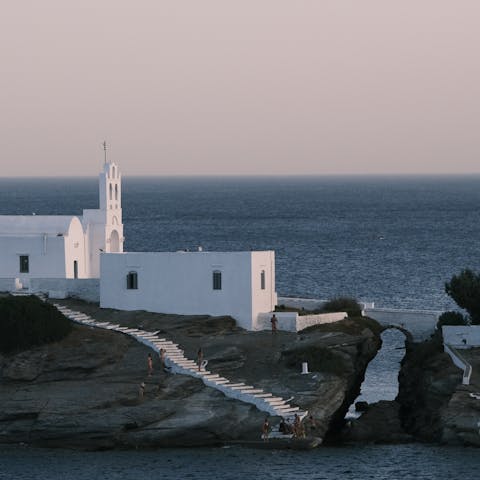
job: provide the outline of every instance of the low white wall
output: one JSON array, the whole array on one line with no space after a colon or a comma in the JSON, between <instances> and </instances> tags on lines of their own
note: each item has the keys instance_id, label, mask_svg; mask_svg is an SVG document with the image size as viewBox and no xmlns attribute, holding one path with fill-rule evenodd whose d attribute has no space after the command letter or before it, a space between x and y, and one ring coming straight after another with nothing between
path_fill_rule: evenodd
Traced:
<instances>
[{"instance_id":1,"label":"low white wall","mask_svg":"<svg viewBox=\"0 0 480 480\"><path fill-rule=\"evenodd\" d=\"M274 312L278 320L277 329L284 331L297 332L314 325L333 323L342 320L348 316L345 312L340 312L312 315L306 315L302 316L295 312ZM257 330L266 330L271 329L271 318L273 314L272 312L268 313L259 313L257 320Z\"/></svg>"},{"instance_id":2,"label":"low white wall","mask_svg":"<svg viewBox=\"0 0 480 480\"><path fill-rule=\"evenodd\" d=\"M284 331L296 332L296 325L298 314L297 312L274 312L278 320L277 325L277 329ZM256 325L256 330L266 330L271 329L271 318L274 313L270 312L268 313L260 313L257 318Z\"/></svg>"},{"instance_id":3,"label":"low white wall","mask_svg":"<svg viewBox=\"0 0 480 480\"><path fill-rule=\"evenodd\" d=\"M278 305L284 305L288 307L300 309L311 310L321 309L327 301L327 300L305 298L295 297L278 297ZM374 308L374 302L369 302L359 301L360 306L364 309L369 308Z\"/></svg>"},{"instance_id":4,"label":"low white wall","mask_svg":"<svg viewBox=\"0 0 480 480\"><path fill-rule=\"evenodd\" d=\"M427 339L434 333L440 312L436 311L418 310L405 310L397 309L375 308L373 309L365 309L364 314L369 317L374 319L379 323L386 326L393 325L406 329L412 334L414 341L422 341Z\"/></svg>"},{"instance_id":5,"label":"low white wall","mask_svg":"<svg viewBox=\"0 0 480 480\"><path fill-rule=\"evenodd\" d=\"M442 332L444 343L453 346L458 349L463 349L480 346L480 325L462 326L450 326L446 325L442 327Z\"/></svg>"},{"instance_id":6,"label":"low white wall","mask_svg":"<svg viewBox=\"0 0 480 480\"><path fill-rule=\"evenodd\" d=\"M41 292L47 294L53 298L64 298L69 297L78 298L90 302L100 302L100 279L89 279L43 278L45 279L37 278L30 280L30 287L29 291L32 293L37 293Z\"/></svg>"},{"instance_id":7,"label":"low white wall","mask_svg":"<svg viewBox=\"0 0 480 480\"><path fill-rule=\"evenodd\" d=\"M332 323L343 320L348 316L346 312L333 312L330 313L311 315L298 316L297 321L297 331L300 331L304 329L312 326L321 324Z\"/></svg>"}]
</instances>

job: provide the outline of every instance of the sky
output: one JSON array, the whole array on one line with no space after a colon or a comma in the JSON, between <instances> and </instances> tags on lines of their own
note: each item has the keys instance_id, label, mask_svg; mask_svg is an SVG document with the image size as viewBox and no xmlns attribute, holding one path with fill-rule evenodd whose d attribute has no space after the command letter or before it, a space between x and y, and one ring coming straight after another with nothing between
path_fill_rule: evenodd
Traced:
<instances>
[{"instance_id":1,"label":"sky","mask_svg":"<svg viewBox=\"0 0 480 480\"><path fill-rule=\"evenodd\" d=\"M95 176L103 161L102 141L108 141L108 156L120 165L125 175L272 175L480 173L480 54L480 1L474 0L121 0L2 0L0 18L0 176Z\"/></svg>"}]
</instances>

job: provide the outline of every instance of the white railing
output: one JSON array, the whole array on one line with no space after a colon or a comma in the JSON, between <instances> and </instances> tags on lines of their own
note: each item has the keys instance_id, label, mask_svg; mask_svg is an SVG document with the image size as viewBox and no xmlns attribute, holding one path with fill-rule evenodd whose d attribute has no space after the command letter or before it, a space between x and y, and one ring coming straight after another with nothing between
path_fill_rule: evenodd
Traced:
<instances>
[{"instance_id":1,"label":"white railing","mask_svg":"<svg viewBox=\"0 0 480 480\"><path fill-rule=\"evenodd\" d=\"M462 384L466 385L470 385L470 379L473 371L472 367L464 358L453 346L444 343L444 351L449 354L454 364L459 368L463 370Z\"/></svg>"}]
</instances>

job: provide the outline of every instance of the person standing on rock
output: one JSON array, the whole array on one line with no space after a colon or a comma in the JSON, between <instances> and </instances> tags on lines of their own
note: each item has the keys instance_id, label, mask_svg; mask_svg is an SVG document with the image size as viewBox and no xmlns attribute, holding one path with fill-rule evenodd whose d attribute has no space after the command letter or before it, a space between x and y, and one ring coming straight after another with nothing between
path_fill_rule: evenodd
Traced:
<instances>
[{"instance_id":1,"label":"person standing on rock","mask_svg":"<svg viewBox=\"0 0 480 480\"><path fill-rule=\"evenodd\" d=\"M159 352L160 364L160 368L162 372L165 366L165 351L162 347Z\"/></svg>"},{"instance_id":2,"label":"person standing on rock","mask_svg":"<svg viewBox=\"0 0 480 480\"><path fill-rule=\"evenodd\" d=\"M270 321L271 321L272 329L272 334L276 334L277 332L277 327L278 319L274 313Z\"/></svg>"},{"instance_id":3,"label":"person standing on rock","mask_svg":"<svg viewBox=\"0 0 480 480\"><path fill-rule=\"evenodd\" d=\"M264 441L268 441L270 429L270 426L268 421L268 417L266 417L262 427L262 438Z\"/></svg>"},{"instance_id":4,"label":"person standing on rock","mask_svg":"<svg viewBox=\"0 0 480 480\"><path fill-rule=\"evenodd\" d=\"M199 348L198 352L197 353L198 371L201 371L202 364L203 360L203 353L202 348Z\"/></svg>"},{"instance_id":5,"label":"person standing on rock","mask_svg":"<svg viewBox=\"0 0 480 480\"><path fill-rule=\"evenodd\" d=\"M148 376L151 376L153 372L153 360L151 355L149 352L147 359L148 372Z\"/></svg>"},{"instance_id":6,"label":"person standing on rock","mask_svg":"<svg viewBox=\"0 0 480 480\"><path fill-rule=\"evenodd\" d=\"M294 416L293 430L293 434L295 438L300 438L301 434L301 422L300 418L296 413Z\"/></svg>"}]
</instances>

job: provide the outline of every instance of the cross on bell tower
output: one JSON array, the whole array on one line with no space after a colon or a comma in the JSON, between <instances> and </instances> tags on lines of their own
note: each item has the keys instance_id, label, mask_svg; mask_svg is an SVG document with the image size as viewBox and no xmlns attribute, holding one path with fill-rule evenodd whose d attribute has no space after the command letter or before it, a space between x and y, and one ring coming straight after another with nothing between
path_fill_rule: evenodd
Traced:
<instances>
[{"instance_id":1,"label":"cross on bell tower","mask_svg":"<svg viewBox=\"0 0 480 480\"><path fill-rule=\"evenodd\" d=\"M102 145L104 150L104 162L106 165L107 161L107 144L105 140Z\"/></svg>"}]
</instances>

